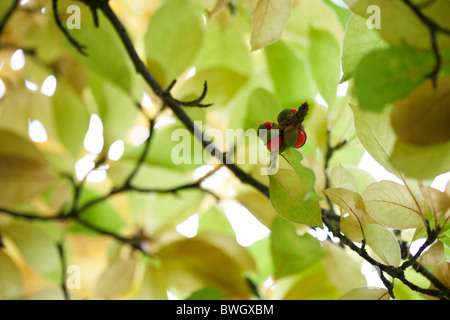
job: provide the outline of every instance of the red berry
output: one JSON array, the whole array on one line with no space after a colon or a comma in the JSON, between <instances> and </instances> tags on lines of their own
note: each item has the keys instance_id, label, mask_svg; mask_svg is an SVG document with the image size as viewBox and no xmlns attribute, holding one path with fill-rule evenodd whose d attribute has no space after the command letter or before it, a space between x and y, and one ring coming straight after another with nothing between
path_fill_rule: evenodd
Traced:
<instances>
[{"instance_id":1,"label":"red berry","mask_svg":"<svg viewBox=\"0 0 450 320\"><path fill-rule=\"evenodd\" d=\"M262 124L268 129L268 130L272 128L274 125L274 123L272 122L266 122Z\"/></svg>"},{"instance_id":2,"label":"red berry","mask_svg":"<svg viewBox=\"0 0 450 320\"><path fill-rule=\"evenodd\" d=\"M303 130L299 129L298 132L298 137L297 141L294 146L294 148L299 148L303 146L305 144L306 140L306 134Z\"/></svg>"},{"instance_id":3,"label":"red berry","mask_svg":"<svg viewBox=\"0 0 450 320\"><path fill-rule=\"evenodd\" d=\"M291 108L290 110L294 113L292 114L294 114L298 112L298 110L296 109Z\"/></svg>"},{"instance_id":4,"label":"red berry","mask_svg":"<svg viewBox=\"0 0 450 320\"><path fill-rule=\"evenodd\" d=\"M276 152L281 148L283 144L283 140L281 135L279 135L275 137L268 142L267 145L268 150L272 152ZM273 147L272 145L273 143Z\"/></svg>"}]
</instances>

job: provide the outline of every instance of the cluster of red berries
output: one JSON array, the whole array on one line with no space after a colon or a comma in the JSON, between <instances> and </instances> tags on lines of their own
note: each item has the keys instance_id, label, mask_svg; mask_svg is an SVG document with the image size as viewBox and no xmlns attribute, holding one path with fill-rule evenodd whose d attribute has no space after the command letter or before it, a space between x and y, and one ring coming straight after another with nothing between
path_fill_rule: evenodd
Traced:
<instances>
[{"instance_id":1,"label":"cluster of red berries","mask_svg":"<svg viewBox=\"0 0 450 320\"><path fill-rule=\"evenodd\" d=\"M260 125L258 129L259 136L265 143L269 151L281 153L288 147L300 148L305 144L307 137L303 125L303 121L309 109L309 105L305 102L298 110L294 109L286 109L280 112L277 118L278 123L266 122Z\"/></svg>"}]
</instances>

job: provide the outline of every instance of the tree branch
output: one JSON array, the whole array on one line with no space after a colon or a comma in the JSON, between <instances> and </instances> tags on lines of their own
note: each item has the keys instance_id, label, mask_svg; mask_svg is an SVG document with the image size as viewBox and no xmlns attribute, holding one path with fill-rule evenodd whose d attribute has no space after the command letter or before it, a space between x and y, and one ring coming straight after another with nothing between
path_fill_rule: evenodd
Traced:
<instances>
[{"instance_id":1,"label":"tree branch","mask_svg":"<svg viewBox=\"0 0 450 320\"><path fill-rule=\"evenodd\" d=\"M53 17L58 27L62 32L66 38L82 55L87 56L86 50L86 46L85 46L81 44L75 39L71 36L69 32L65 29L59 17L58 12L57 4L58 0L52 0Z\"/></svg>"},{"instance_id":2,"label":"tree branch","mask_svg":"<svg viewBox=\"0 0 450 320\"><path fill-rule=\"evenodd\" d=\"M6 24L17 7L19 3L19 0L14 0L13 4L11 6L7 12L5 14L3 18L0 22L0 37L6 25Z\"/></svg>"},{"instance_id":3,"label":"tree branch","mask_svg":"<svg viewBox=\"0 0 450 320\"><path fill-rule=\"evenodd\" d=\"M435 88L437 87L437 79L442 63L442 59L439 50L437 40L437 33L442 33L450 36L450 29L444 28L433 21L423 14L421 10L421 7L414 4L409 0L403 0L403 1L427 27L429 31L431 40L431 46L433 53L435 57L435 65L432 71L429 76L431 79Z\"/></svg>"},{"instance_id":4,"label":"tree branch","mask_svg":"<svg viewBox=\"0 0 450 320\"><path fill-rule=\"evenodd\" d=\"M70 299L66 285L66 269L67 269L66 265L65 256L65 252L63 246L63 242L61 239L61 241L57 243L57 247L61 265L61 288L63 292L65 299L66 300L70 300Z\"/></svg>"},{"instance_id":5,"label":"tree branch","mask_svg":"<svg viewBox=\"0 0 450 320\"><path fill-rule=\"evenodd\" d=\"M122 41L134 65L136 70L144 79L158 97L172 110L175 115L184 125L203 145L208 150L212 150L211 153L227 167L242 182L251 185L268 197L269 195L269 190L268 186L260 182L235 165L231 159L230 159L215 146L209 138L205 136L203 132L194 124L192 120L184 111L181 107L182 105L176 100L169 97L166 90L164 90L139 57L129 36L124 26L110 7L108 3L104 1L100 1L97 5L112 24Z\"/></svg>"}]
</instances>

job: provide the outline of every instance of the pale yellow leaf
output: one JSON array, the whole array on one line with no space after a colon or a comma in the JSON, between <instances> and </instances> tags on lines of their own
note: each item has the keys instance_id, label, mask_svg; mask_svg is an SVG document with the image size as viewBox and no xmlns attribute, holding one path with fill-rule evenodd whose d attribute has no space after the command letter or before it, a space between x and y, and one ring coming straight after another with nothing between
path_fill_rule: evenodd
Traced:
<instances>
[{"instance_id":1,"label":"pale yellow leaf","mask_svg":"<svg viewBox=\"0 0 450 320\"><path fill-rule=\"evenodd\" d=\"M445 255L444 246L442 242L438 241L430 247L420 259L420 263L429 266L435 266L437 265L444 259Z\"/></svg>"},{"instance_id":2,"label":"pale yellow leaf","mask_svg":"<svg viewBox=\"0 0 450 320\"><path fill-rule=\"evenodd\" d=\"M390 181L382 181L373 183L366 188L362 195L367 212L374 220L383 225L390 227L400 229L416 228L424 226L422 214L424 211L421 205L411 193L410 189L403 185Z\"/></svg>"},{"instance_id":3,"label":"pale yellow leaf","mask_svg":"<svg viewBox=\"0 0 450 320\"><path fill-rule=\"evenodd\" d=\"M260 49L277 41L282 35L286 27L293 8L293 0L259 0L254 12L252 23L252 28L250 44L253 51Z\"/></svg>"},{"instance_id":4,"label":"pale yellow leaf","mask_svg":"<svg viewBox=\"0 0 450 320\"><path fill-rule=\"evenodd\" d=\"M101 275L98 281L97 286L97 293L100 297L108 299L117 298L125 294L129 291L133 284L137 262L135 258L125 259L119 258L112 261L107 267Z\"/></svg>"},{"instance_id":5,"label":"pale yellow leaf","mask_svg":"<svg viewBox=\"0 0 450 320\"><path fill-rule=\"evenodd\" d=\"M325 190L325 194L329 197L331 201L343 209L344 212L341 216L341 228L344 234L352 240L359 242L364 238L363 225L366 223L367 217L366 209L362 198L360 194L344 188L330 188Z\"/></svg>"},{"instance_id":6,"label":"pale yellow leaf","mask_svg":"<svg viewBox=\"0 0 450 320\"><path fill-rule=\"evenodd\" d=\"M340 300L389 300L390 298L389 294L387 289L375 287L368 286L366 287L359 287L352 290L343 295L338 299Z\"/></svg>"},{"instance_id":7,"label":"pale yellow leaf","mask_svg":"<svg viewBox=\"0 0 450 320\"><path fill-rule=\"evenodd\" d=\"M367 224L363 226L366 243L377 255L382 261L389 265L397 267L400 263L401 257L400 247L397 240L393 234L388 230L381 226L376 224Z\"/></svg>"},{"instance_id":8,"label":"pale yellow leaf","mask_svg":"<svg viewBox=\"0 0 450 320\"><path fill-rule=\"evenodd\" d=\"M5 300L19 298L23 294L23 290L22 275L19 269L12 259L4 252L0 250L0 299Z\"/></svg>"},{"instance_id":9,"label":"pale yellow leaf","mask_svg":"<svg viewBox=\"0 0 450 320\"><path fill-rule=\"evenodd\" d=\"M391 114L391 120L392 126L398 137L398 139L406 143L421 146L428 146L445 142L450 140L450 132L449 128L450 118L450 75L440 78L437 84L437 90L433 86L431 80L425 82L403 99L399 101L395 104Z\"/></svg>"},{"instance_id":10,"label":"pale yellow leaf","mask_svg":"<svg viewBox=\"0 0 450 320\"><path fill-rule=\"evenodd\" d=\"M450 209L450 198L447 194L440 191L436 189L429 187L421 187L421 190L427 202L427 203L435 217L438 220L443 217L446 211Z\"/></svg>"},{"instance_id":11,"label":"pale yellow leaf","mask_svg":"<svg viewBox=\"0 0 450 320\"><path fill-rule=\"evenodd\" d=\"M330 175L330 184L332 188L344 188L358 193L359 191L358 183L352 173L346 169L341 166L343 165L338 165L333 168Z\"/></svg>"}]
</instances>

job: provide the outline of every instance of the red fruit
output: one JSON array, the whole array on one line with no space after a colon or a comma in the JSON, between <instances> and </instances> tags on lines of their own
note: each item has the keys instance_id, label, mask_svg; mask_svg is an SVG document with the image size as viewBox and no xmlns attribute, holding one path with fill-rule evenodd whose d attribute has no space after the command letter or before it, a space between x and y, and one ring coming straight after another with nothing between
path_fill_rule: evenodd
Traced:
<instances>
[{"instance_id":1,"label":"red fruit","mask_svg":"<svg viewBox=\"0 0 450 320\"><path fill-rule=\"evenodd\" d=\"M294 114L298 112L298 110L296 109L291 108L290 110L294 113L292 114Z\"/></svg>"},{"instance_id":2,"label":"red fruit","mask_svg":"<svg viewBox=\"0 0 450 320\"><path fill-rule=\"evenodd\" d=\"M267 147L269 151L273 152L277 152L283 145L283 140L281 135L279 135L273 138L267 143Z\"/></svg>"},{"instance_id":3,"label":"red fruit","mask_svg":"<svg viewBox=\"0 0 450 320\"><path fill-rule=\"evenodd\" d=\"M262 124L268 129L268 130L272 128L274 125L274 123L272 122L266 122Z\"/></svg>"},{"instance_id":4,"label":"red fruit","mask_svg":"<svg viewBox=\"0 0 450 320\"><path fill-rule=\"evenodd\" d=\"M305 144L306 140L306 134L303 130L299 129L298 132L298 137L297 141L294 146L294 148L299 148L303 146Z\"/></svg>"}]
</instances>

